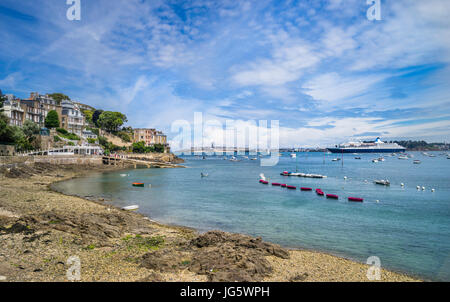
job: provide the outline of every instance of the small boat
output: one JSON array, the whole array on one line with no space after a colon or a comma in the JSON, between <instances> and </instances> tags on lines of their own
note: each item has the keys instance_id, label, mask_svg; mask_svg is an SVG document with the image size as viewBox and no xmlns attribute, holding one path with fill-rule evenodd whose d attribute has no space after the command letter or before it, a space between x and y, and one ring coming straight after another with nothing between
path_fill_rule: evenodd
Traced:
<instances>
[{"instance_id":1,"label":"small boat","mask_svg":"<svg viewBox=\"0 0 450 302\"><path fill-rule=\"evenodd\" d=\"M286 188L287 186L287 184L281 184L281 188L282 187Z\"/></svg>"},{"instance_id":2,"label":"small boat","mask_svg":"<svg viewBox=\"0 0 450 302\"><path fill-rule=\"evenodd\" d=\"M301 186L301 191L312 191L312 188L302 187Z\"/></svg>"},{"instance_id":3,"label":"small boat","mask_svg":"<svg viewBox=\"0 0 450 302\"><path fill-rule=\"evenodd\" d=\"M287 189L291 189L296 190L296 187L295 186L287 185L286 187Z\"/></svg>"},{"instance_id":4,"label":"small boat","mask_svg":"<svg viewBox=\"0 0 450 302\"><path fill-rule=\"evenodd\" d=\"M410 158L407 156L399 156L398 159L404 160L408 160Z\"/></svg>"},{"instance_id":5,"label":"small boat","mask_svg":"<svg viewBox=\"0 0 450 302\"><path fill-rule=\"evenodd\" d=\"M378 161L378 159L372 159L373 164L374 163L377 163Z\"/></svg>"},{"instance_id":6,"label":"small boat","mask_svg":"<svg viewBox=\"0 0 450 302\"><path fill-rule=\"evenodd\" d=\"M290 154L291 158L296 158L297 156L297 154L296 153L292 153Z\"/></svg>"},{"instance_id":7,"label":"small boat","mask_svg":"<svg viewBox=\"0 0 450 302\"><path fill-rule=\"evenodd\" d=\"M268 185L266 184L269 184L269 182L264 180L261 180L260 183Z\"/></svg>"},{"instance_id":8,"label":"small boat","mask_svg":"<svg viewBox=\"0 0 450 302\"><path fill-rule=\"evenodd\" d=\"M413 163L416 164L421 164L421 161L419 160L414 160Z\"/></svg>"},{"instance_id":9,"label":"small boat","mask_svg":"<svg viewBox=\"0 0 450 302\"><path fill-rule=\"evenodd\" d=\"M120 174L121 177L127 177L129 175L125 174Z\"/></svg>"},{"instance_id":10,"label":"small boat","mask_svg":"<svg viewBox=\"0 0 450 302\"><path fill-rule=\"evenodd\" d=\"M375 180L374 183L377 184L381 185L390 186L390 184L389 180Z\"/></svg>"},{"instance_id":11,"label":"small boat","mask_svg":"<svg viewBox=\"0 0 450 302\"><path fill-rule=\"evenodd\" d=\"M361 198L352 197L348 197L348 201L355 202L363 202L363 199Z\"/></svg>"},{"instance_id":12,"label":"small boat","mask_svg":"<svg viewBox=\"0 0 450 302\"><path fill-rule=\"evenodd\" d=\"M338 199L340 198L336 195L332 194L326 194L326 198L334 199Z\"/></svg>"},{"instance_id":13,"label":"small boat","mask_svg":"<svg viewBox=\"0 0 450 302\"><path fill-rule=\"evenodd\" d=\"M251 160L257 160L257 158L251 158Z\"/></svg>"},{"instance_id":14,"label":"small boat","mask_svg":"<svg viewBox=\"0 0 450 302\"><path fill-rule=\"evenodd\" d=\"M324 193L321 189L317 189L315 190L317 194L318 195L323 196L324 194Z\"/></svg>"},{"instance_id":15,"label":"small boat","mask_svg":"<svg viewBox=\"0 0 450 302\"><path fill-rule=\"evenodd\" d=\"M333 161L340 161L342 159L338 158L334 158L334 159L331 160Z\"/></svg>"},{"instance_id":16,"label":"small boat","mask_svg":"<svg viewBox=\"0 0 450 302\"><path fill-rule=\"evenodd\" d=\"M386 160L382 157L378 158L378 161L384 162Z\"/></svg>"},{"instance_id":17,"label":"small boat","mask_svg":"<svg viewBox=\"0 0 450 302\"><path fill-rule=\"evenodd\" d=\"M280 175L285 176L290 176L291 174L291 172L286 171L282 171L284 172L280 173Z\"/></svg>"},{"instance_id":18,"label":"small boat","mask_svg":"<svg viewBox=\"0 0 450 302\"><path fill-rule=\"evenodd\" d=\"M281 186L281 184L279 183L272 183L272 186Z\"/></svg>"},{"instance_id":19,"label":"small boat","mask_svg":"<svg viewBox=\"0 0 450 302\"><path fill-rule=\"evenodd\" d=\"M208 177L209 174L207 173L201 173L201 177L203 178L204 177Z\"/></svg>"},{"instance_id":20,"label":"small boat","mask_svg":"<svg viewBox=\"0 0 450 302\"><path fill-rule=\"evenodd\" d=\"M355 159L360 160L362 158L360 157L355 157Z\"/></svg>"},{"instance_id":21,"label":"small boat","mask_svg":"<svg viewBox=\"0 0 450 302\"><path fill-rule=\"evenodd\" d=\"M133 183L132 186L137 187L145 187L145 184L143 183Z\"/></svg>"},{"instance_id":22,"label":"small boat","mask_svg":"<svg viewBox=\"0 0 450 302\"><path fill-rule=\"evenodd\" d=\"M133 205L131 206L127 206L122 208L122 210L129 211L134 211L139 209L139 206L137 205Z\"/></svg>"}]
</instances>

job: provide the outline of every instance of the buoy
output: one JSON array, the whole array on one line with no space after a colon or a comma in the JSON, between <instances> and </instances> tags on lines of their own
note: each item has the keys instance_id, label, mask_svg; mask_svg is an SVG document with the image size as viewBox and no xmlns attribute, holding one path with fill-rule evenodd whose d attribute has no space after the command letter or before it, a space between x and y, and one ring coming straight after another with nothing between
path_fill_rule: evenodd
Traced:
<instances>
[{"instance_id":1,"label":"buoy","mask_svg":"<svg viewBox=\"0 0 450 302\"><path fill-rule=\"evenodd\" d=\"M422 190L425 190L427 188L423 187L422 186Z\"/></svg>"},{"instance_id":2,"label":"buoy","mask_svg":"<svg viewBox=\"0 0 450 302\"><path fill-rule=\"evenodd\" d=\"M344 176L344 179L347 180L347 176Z\"/></svg>"},{"instance_id":3,"label":"buoy","mask_svg":"<svg viewBox=\"0 0 450 302\"><path fill-rule=\"evenodd\" d=\"M402 188L404 185L404 183L401 183Z\"/></svg>"},{"instance_id":4,"label":"buoy","mask_svg":"<svg viewBox=\"0 0 450 302\"><path fill-rule=\"evenodd\" d=\"M418 189L416 190L420 190L420 186L415 187Z\"/></svg>"},{"instance_id":5,"label":"buoy","mask_svg":"<svg viewBox=\"0 0 450 302\"><path fill-rule=\"evenodd\" d=\"M434 188L430 191L435 192L435 189Z\"/></svg>"},{"instance_id":6,"label":"buoy","mask_svg":"<svg viewBox=\"0 0 450 302\"><path fill-rule=\"evenodd\" d=\"M376 200L376 203L379 203L379 200Z\"/></svg>"}]
</instances>

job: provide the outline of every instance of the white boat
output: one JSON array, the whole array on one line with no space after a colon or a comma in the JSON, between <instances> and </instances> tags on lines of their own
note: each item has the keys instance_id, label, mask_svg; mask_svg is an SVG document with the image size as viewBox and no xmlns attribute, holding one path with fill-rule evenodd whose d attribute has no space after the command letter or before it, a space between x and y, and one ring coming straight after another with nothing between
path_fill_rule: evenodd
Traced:
<instances>
[{"instance_id":1,"label":"white boat","mask_svg":"<svg viewBox=\"0 0 450 302\"><path fill-rule=\"evenodd\" d=\"M296 153L292 153L290 154L291 158L296 158L297 156L297 154Z\"/></svg>"},{"instance_id":2,"label":"white boat","mask_svg":"<svg viewBox=\"0 0 450 302\"><path fill-rule=\"evenodd\" d=\"M255 158L251 158L251 160L257 160L256 156Z\"/></svg>"},{"instance_id":3,"label":"white boat","mask_svg":"<svg viewBox=\"0 0 450 302\"><path fill-rule=\"evenodd\" d=\"M122 208L122 210L129 211L134 211L139 209L139 206L137 205L130 205L132 206L127 206Z\"/></svg>"},{"instance_id":4,"label":"white boat","mask_svg":"<svg viewBox=\"0 0 450 302\"><path fill-rule=\"evenodd\" d=\"M332 159L332 161L340 161L342 159L338 158L334 158L336 159Z\"/></svg>"},{"instance_id":5,"label":"white boat","mask_svg":"<svg viewBox=\"0 0 450 302\"><path fill-rule=\"evenodd\" d=\"M378 161L384 162L386 160L382 157L378 158Z\"/></svg>"},{"instance_id":6,"label":"white boat","mask_svg":"<svg viewBox=\"0 0 450 302\"><path fill-rule=\"evenodd\" d=\"M389 180L374 180L374 183L377 184L381 185L390 186L390 184Z\"/></svg>"},{"instance_id":7,"label":"white boat","mask_svg":"<svg viewBox=\"0 0 450 302\"><path fill-rule=\"evenodd\" d=\"M377 163L378 161L378 159L372 159L372 162Z\"/></svg>"},{"instance_id":8,"label":"white boat","mask_svg":"<svg viewBox=\"0 0 450 302\"><path fill-rule=\"evenodd\" d=\"M419 164L422 162L419 160L414 160L413 163L415 164Z\"/></svg>"},{"instance_id":9,"label":"white boat","mask_svg":"<svg viewBox=\"0 0 450 302\"><path fill-rule=\"evenodd\" d=\"M399 156L398 159L403 160L408 160L409 158L409 157L402 155L404 156Z\"/></svg>"}]
</instances>

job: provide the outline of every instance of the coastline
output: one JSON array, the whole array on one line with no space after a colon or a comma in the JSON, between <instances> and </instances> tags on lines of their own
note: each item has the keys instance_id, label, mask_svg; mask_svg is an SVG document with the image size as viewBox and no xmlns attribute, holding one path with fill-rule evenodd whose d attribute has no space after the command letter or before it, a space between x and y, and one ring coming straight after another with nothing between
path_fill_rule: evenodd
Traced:
<instances>
[{"instance_id":1,"label":"coastline","mask_svg":"<svg viewBox=\"0 0 450 302\"><path fill-rule=\"evenodd\" d=\"M347 259L316 251L283 248L278 245L264 242L260 239L248 236L215 231L199 234L195 229L158 223L141 214L123 211L100 200L94 200L62 194L51 189L52 184L96 172L118 171L124 168L111 166L91 167L36 164L32 167L21 167L30 176L26 178L11 178L0 172L0 276L5 276L7 281L66 281L67 257L78 256L81 261L81 281L359 281L369 281L366 276L368 265ZM417 278L382 269L381 281L422 281Z\"/></svg>"}]
</instances>

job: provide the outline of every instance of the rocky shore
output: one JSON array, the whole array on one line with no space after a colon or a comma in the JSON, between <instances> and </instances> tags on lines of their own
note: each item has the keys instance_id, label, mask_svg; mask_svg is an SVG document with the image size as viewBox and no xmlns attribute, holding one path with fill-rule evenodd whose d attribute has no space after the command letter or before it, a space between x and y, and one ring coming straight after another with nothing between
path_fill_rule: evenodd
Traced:
<instances>
[{"instance_id":1,"label":"rocky shore","mask_svg":"<svg viewBox=\"0 0 450 302\"><path fill-rule=\"evenodd\" d=\"M216 231L200 234L188 228L161 225L137 213L126 212L98 200L89 200L56 192L51 189L52 183L82 176L87 173L119 169L114 166L55 165L42 163L30 165L20 164L10 168L0 168L0 281L68 281L66 274L71 265L68 259L74 256L81 260L81 281L292 281L368 281L366 274L369 266L322 253L309 251L287 250L275 244L265 242L258 238ZM381 281L420 281L402 274L382 270Z\"/></svg>"}]
</instances>

